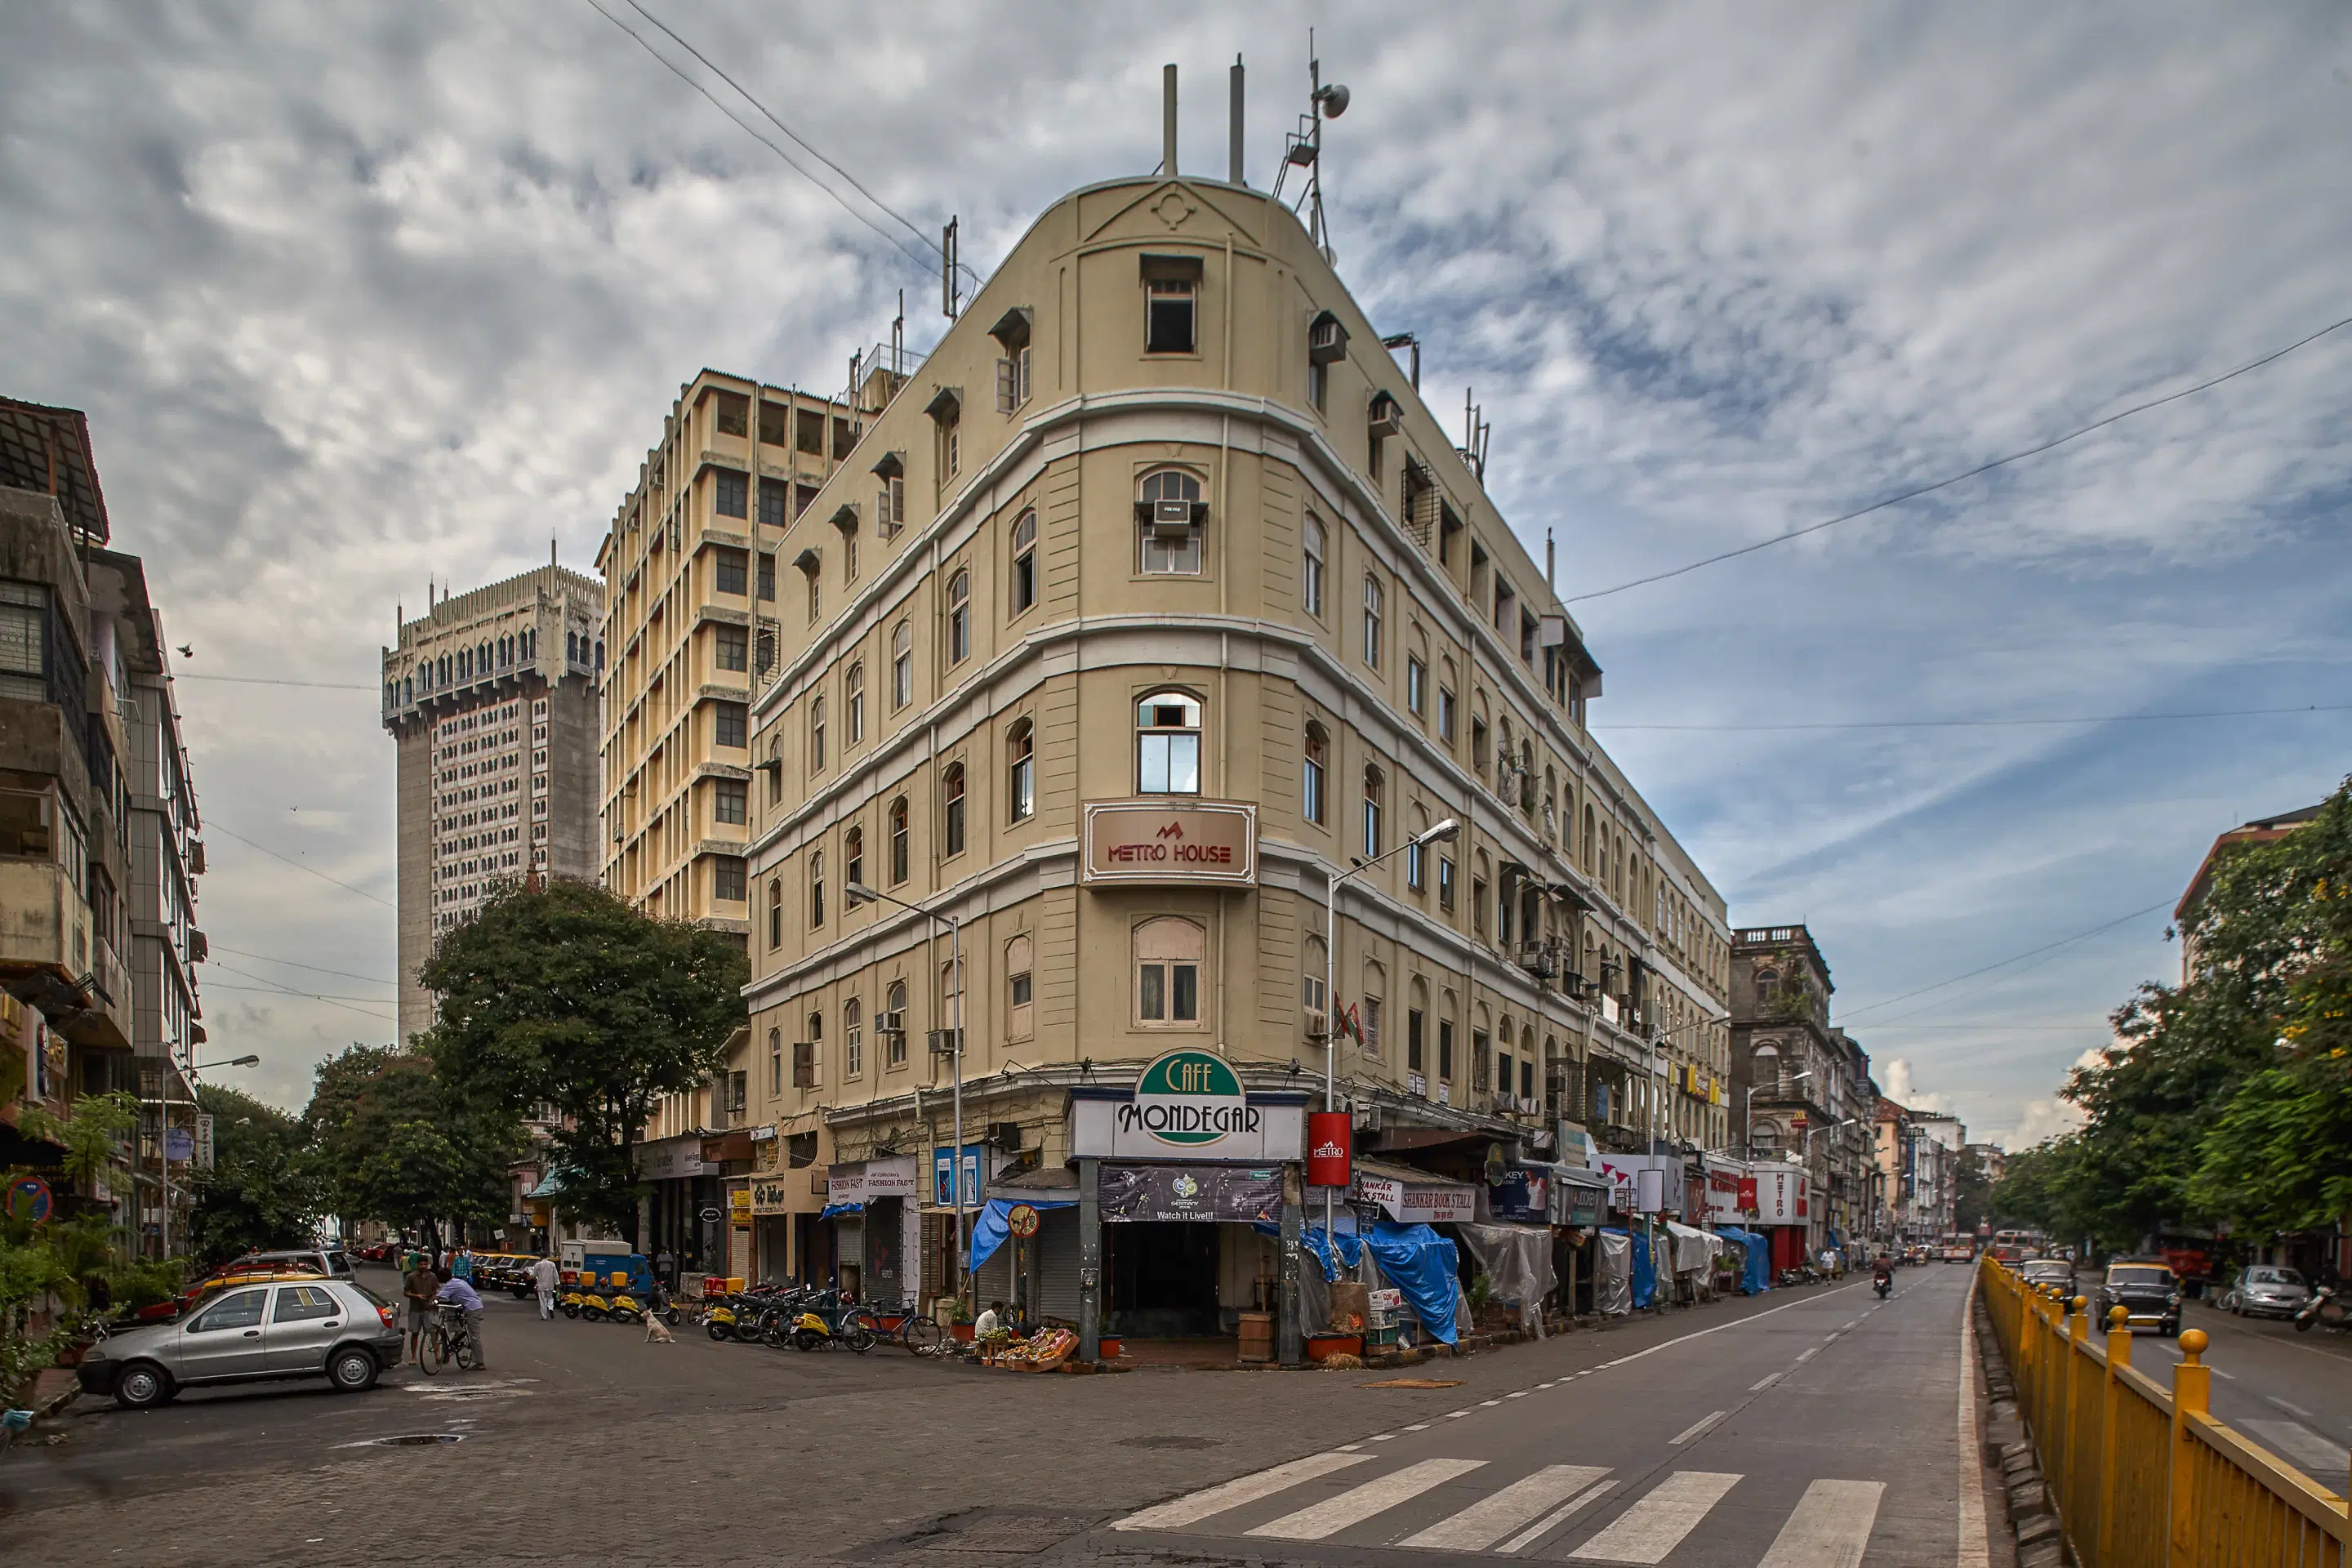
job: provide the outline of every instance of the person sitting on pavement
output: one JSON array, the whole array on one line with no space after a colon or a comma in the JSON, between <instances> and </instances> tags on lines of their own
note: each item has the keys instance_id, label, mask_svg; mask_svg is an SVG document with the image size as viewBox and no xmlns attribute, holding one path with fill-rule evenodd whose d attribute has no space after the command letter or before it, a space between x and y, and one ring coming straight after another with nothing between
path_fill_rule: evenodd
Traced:
<instances>
[{"instance_id":1,"label":"person sitting on pavement","mask_svg":"<svg viewBox=\"0 0 2352 1568\"><path fill-rule=\"evenodd\" d=\"M530 1266L529 1273L535 1288L541 1319L548 1321L554 1315L556 1293L560 1279L560 1269L551 1258L543 1255Z\"/></svg>"},{"instance_id":2,"label":"person sitting on pavement","mask_svg":"<svg viewBox=\"0 0 2352 1568\"><path fill-rule=\"evenodd\" d=\"M475 1370L483 1370L485 1366L482 1324L484 1310L482 1300L468 1280L454 1275L440 1285L435 1299L438 1304L457 1307L463 1312L467 1332L473 1343Z\"/></svg>"}]
</instances>

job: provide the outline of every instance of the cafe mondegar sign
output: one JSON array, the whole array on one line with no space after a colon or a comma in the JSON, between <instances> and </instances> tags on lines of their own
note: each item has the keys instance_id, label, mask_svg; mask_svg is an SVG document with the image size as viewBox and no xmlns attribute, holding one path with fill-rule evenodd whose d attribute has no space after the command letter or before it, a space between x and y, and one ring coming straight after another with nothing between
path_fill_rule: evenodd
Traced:
<instances>
[{"instance_id":1,"label":"cafe mondegar sign","mask_svg":"<svg viewBox=\"0 0 2352 1568\"><path fill-rule=\"evenodd\" d=\"M1077 1155L1154 1161L1284 1162L1300 1159L1307 1096L1303 1093L1248 1094L1234 1064L1207 1048L1185 1047L1166 1052L1145 1066L1132 1090L1083 1088L1071 1090L1072 1148Z\"/></svg>"}]
</instances>

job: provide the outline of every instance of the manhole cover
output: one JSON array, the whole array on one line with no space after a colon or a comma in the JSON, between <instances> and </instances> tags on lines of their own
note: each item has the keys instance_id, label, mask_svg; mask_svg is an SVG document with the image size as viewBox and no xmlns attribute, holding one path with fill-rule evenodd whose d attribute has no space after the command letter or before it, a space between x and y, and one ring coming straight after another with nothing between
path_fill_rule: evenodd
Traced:
<instances>
[{"instance_id":1,"label":"manhole cover","mask_svg":"<svg viewBox=\"0 0 2352 1568\"><path fill-rule=\"evenodd\" d=\"M454 1432L389 1436L341 1446L345 1447L424 1447L451 1445L462 1442L467 1435Z\"/></svg>"},{"instance_id":2,"label":"manhole cover","mask_svg":"<svg viewBox=\"0 0 2352 1568\"><path fill-rule=\"evenodd\" d=\"M1197 1436L1165 1435L1161 1436L1139 1436L1118 1440L1121 1446L1148 1449L1202 1449L1219 1445L1222 1440Z\"/></svg>"},{"instance_id":3,"label":"manhole cover","mask_svg":"<svg viewBox=\"0 0 2352 1568\"><path fill-rule=\"evenodd\" d=\"M1464 1380L1404 1379L1377 1381L1358 1385L1366 1388L1392 1389L1443 1389L1461 1386Z\"/></svg>"}]
</instances>

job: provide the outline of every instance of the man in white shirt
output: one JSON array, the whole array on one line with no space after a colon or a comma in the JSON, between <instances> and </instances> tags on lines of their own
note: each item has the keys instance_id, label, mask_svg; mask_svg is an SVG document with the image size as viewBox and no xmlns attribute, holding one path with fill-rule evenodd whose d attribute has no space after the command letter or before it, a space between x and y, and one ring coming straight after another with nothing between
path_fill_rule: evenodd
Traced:
<instances>
[{"instance_id":1,"label":"man in white shirt","mask_svg":"<svg viewBox=\"0 0 2352 1568\"><path fill-rule=\"evenodd\" d=\"M530 1273L536 1289L539 1307L542 1321L553 1317L556 1289L560 1279L560 1271L552 1258L542 1256L530 1267Z\"/></svg>"}]
</instances>

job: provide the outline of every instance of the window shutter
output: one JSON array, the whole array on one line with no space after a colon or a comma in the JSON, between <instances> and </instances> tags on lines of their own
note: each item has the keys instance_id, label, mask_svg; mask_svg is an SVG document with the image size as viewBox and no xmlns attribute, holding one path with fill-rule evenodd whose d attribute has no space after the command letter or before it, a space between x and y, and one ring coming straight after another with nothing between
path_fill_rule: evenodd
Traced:
<instances>
[{"instance_id":1,"label":"window shutter","mask_svg":"<svg viewBox=\"0 0 2352 1568\"><path fill-rule=\"evenodd\" d=\"M802 1041L793 1044L793 1084L795 1089L815 1088L814 1042Z\"/></svg>"},{"instance_id":2,"label":"window shutter","mask_svg":"<svg viewBox=\"0 0 2352 1568\"><path fill-rule=\"evenodd\" d=\"M1024 343L1014 355L1015 377L1014 392L1016 406L1025 405L1031 395L1032 349L1030 345Z\"/></svg>"},{"instance_id":3,"label":"window shutter","mask_svg":"<svg viewBox=\"0 0 2352 1568\"><path fill-rule=\"evenodd\" d=\"M1000 358L996 363L996 397L997 408L1000 413L1011 413L1019 405L1016 391L1016 378L1017 373L1015 361L1010 358Z\"/></svg>"}]
</instances>

